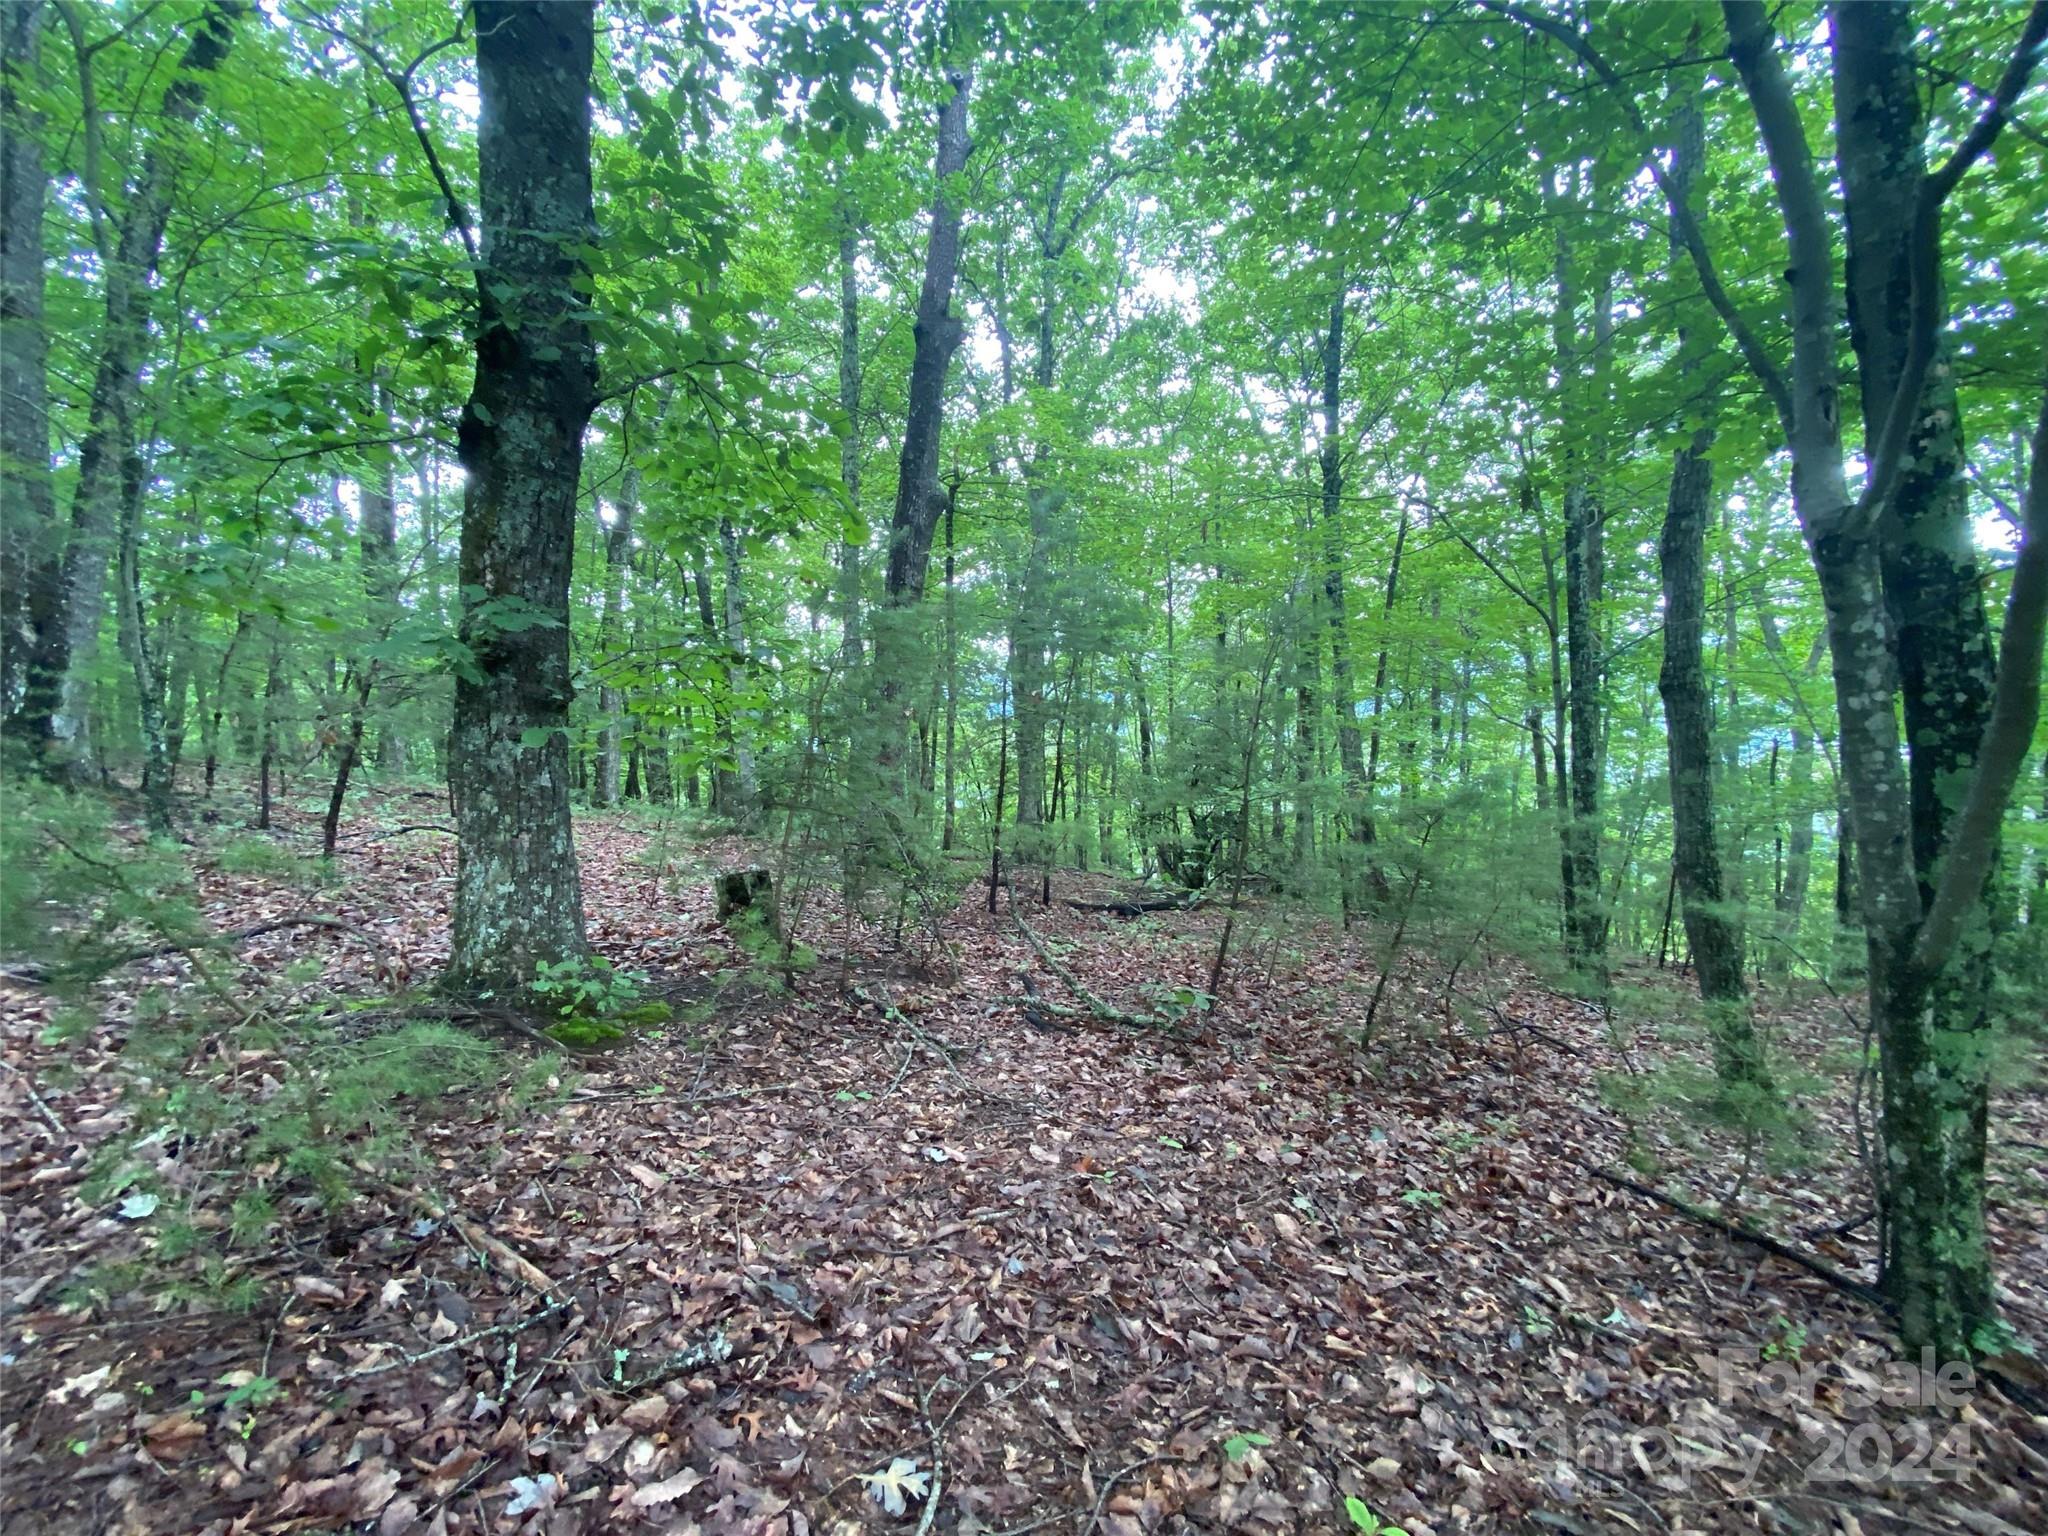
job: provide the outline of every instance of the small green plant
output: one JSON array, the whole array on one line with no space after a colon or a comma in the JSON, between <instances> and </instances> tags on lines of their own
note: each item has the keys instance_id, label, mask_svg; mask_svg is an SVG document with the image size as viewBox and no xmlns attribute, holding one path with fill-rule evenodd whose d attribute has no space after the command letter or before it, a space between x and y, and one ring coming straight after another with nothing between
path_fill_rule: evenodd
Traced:
<instances>
[{"instance_id":1,"label":"small green plant","mask_svg":"<svg viewBox=\"0 0 2048 1536\"><path fill-rule=\"evenodd\" d=\"M1403 1528L1384 1522L1365 1501L1354 1496L1345 1496L1345 1509L1353 1528L1367 1536L1408 1536Z\"/></svg>"},{"instance_id":2,"label":"small green plant","mask_svg":"<svg viewBox=\"0 0 2048 1536\"><path fill-rule=\"evenodd\" d=\"M1227 1459L1234 1463L1244 1461L1255 1449L1271 1445L1271 1437L1257 1432L1241 1431L1227 1436L1221 1444Z\"/></svg>"},{"instance_id":3,"label":"small green plant","mask_svg":"<svg viewBox=\"0 0 2048 1536\"><path fill-rule=\"evenodd\" d=\"M1807 1339L1807 1329L1803 1323L1796 1323L1780 1314L1772 1320L1771 1326L1776 1336L1762 1348L1761 1355L1764 1360L1773 1361L1783 1358L1798 1364L1801 1359Z\"/></svg>"},{"instance_id":4,"label":"small green plant","mask_svg":"<svg viewBox=\"0 0 2048 1536\"><path fill-rule=\"evenodd\" d=\"M1402 1201L1410 1206L1432 1210L1441 1209L1445 1200L1443 1194L1437 1191L1419 1188L1407 1190L1401 1197Z\"/></svg>"},{"instance_id":5,"label":"small green plant","mask_svg":"<svg viewBox=\"0 0 2048 1536\"><path fill-rule=\"evenodd\" d=\"M604 956L592 954L554 962L538 961L531 991L562 1018L613 1018L640 1001L640 986L635 976L618 970Z\"/></svg>"}]
</instances>

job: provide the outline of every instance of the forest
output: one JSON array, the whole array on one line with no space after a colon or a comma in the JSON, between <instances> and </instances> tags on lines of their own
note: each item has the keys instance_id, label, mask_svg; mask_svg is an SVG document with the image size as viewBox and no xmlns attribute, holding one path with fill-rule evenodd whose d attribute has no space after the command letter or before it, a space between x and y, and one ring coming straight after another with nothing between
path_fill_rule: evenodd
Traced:
<instances>
[{"instance_id":1,"label":"forest","mask_svg":"<svg viewBox=\"0 0 2048 1536\"><path fill-rule=\"evenodd\" d=\"M10 1532L741 1533L1974 1533L2048 1530L2048 90L2047 0L0 0L0 1517Z\"/></svg>"}]
</instances>

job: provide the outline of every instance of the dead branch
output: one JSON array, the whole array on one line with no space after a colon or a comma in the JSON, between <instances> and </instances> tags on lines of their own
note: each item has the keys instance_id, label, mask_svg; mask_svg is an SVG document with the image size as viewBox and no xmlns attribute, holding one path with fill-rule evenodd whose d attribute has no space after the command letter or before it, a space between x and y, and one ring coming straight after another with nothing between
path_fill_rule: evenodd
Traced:
<instances>
[{"instance_id":1,"label":"dead branch","mask_svg":"<svg viewBox=\"0 0 2048 1536\"><path fill-rule=\"evenodd\" d=\"M20 979L40 982L55 979L79 979L152 959L178 954L190 956L197 950L225 947L267 934L297 927L318 927L353 935L383 958L387 949L374 935L356 924L332 915L299 914L255 924L246 927L193 940L169 940L110 957L48 970L38 967L16 968Z\"/></svg>"},{"instance_id":2,"label":"dead branch","mask_svg":"<svg viewBox=\"0 0 2048 1536\"><path fill-rule=\"evenodd\" d=\"M469 1244L495 1261L505 1270L546 1295L559 1298L557 1285L548 1275L502 1240L470 1221L453 1213L437 1200L421 1191L408 1190L358 1163L356 1171L389 1196L414 1206L431 1219L445 1222Z\"/></svg>"},{"instance_id":3,"label":"dead branch","mask_svg":"<svg viewBox=\"0 0 2048 1536\"><path fill-rule=\"evenodd\" d=\"M1825 1263L1777 1239L1704 1210L1663 1191L1582 1159L1578 1164L1599 1180L1642 1196L1706 1226L1797 1265L1846 1294L1883 1309L1889 1308L1885 1298L1873 1287L1840 1272Z\"/></svg>"},{"instance_id":4,"label":"dead branch","mask_svg":"<svg viewBox=\"0 0 2048 1536\"><path fill-rule=\"evenodd\" d=\"M422 1351L360 1366L343 1374L343 1379L354 1379L411 1367L445 1354L451 1353L491 1337L516 1335L569 1308L571 1301L558 1299L539 1311L517 1321L492 1325L446 1341Z\"/></svg>"}]
</instances>

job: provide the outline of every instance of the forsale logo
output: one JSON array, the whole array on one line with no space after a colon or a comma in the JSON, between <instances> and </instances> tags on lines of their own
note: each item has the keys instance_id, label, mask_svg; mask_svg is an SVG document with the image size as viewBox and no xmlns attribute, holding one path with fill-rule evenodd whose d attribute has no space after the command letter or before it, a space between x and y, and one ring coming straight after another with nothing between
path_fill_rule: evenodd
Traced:
<instances>
[{"instance_id":1,"label":"forsale logo","mask_svg":"<svg viewBox=\"0 0 2048 1536\"><path fill-rule=\"evenodd\" d=\"M1609 1477L1639 1476L1674 1492L1706 1479L1725 1492L1745 1492L1758 1485L1947 1483L1967 1477L1977 1462L1970 1424L1958 1411L1973 1399L1976 1378L1967 1362L1938 1363L1929 1350L1919 1362L1885 1361L1870 1369L1844 1362L1803 1363L1791 1358L1764 1359L1754 1349L1695 1356L1713 1381L1713 1397L1688 1399L1663 1426L1632 1423L1603 1408L1549 1418L1532 1435L1494 1427L1500 1442L1556 1464L1551 1479L1563 1491L1577 1482L1571 1468Z\"/></svg>"}]
</instances>

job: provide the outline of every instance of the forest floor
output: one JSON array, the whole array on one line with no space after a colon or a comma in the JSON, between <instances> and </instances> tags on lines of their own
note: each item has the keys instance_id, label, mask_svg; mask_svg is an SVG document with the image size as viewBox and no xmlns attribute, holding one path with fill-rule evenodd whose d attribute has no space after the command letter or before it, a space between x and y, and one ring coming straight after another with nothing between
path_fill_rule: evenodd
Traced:
<instances>
[{"instance_id":1,"label":"forest floor","mask_svg":"<svg viewBox=\"0 0 2048 1536\"><path fill-rule=\"evenodd\" d=\"M643 971L693 1019L574 1062L553 1095L515 1100L509 1076L537 1047L514 1036L503 1091L442 1096L407 1110L418 1187L365 1180L343 1204L284 1198L262 1243L170 1258L151 1211L79 1192L132 1125L113 1071L143 994L199 986L183 957L147 959L101 986L97 1026L61 1046L44 1041L54 1005L34 986L6 985L0 1099L0 1514L8 1531L576 1531L1097 1533L1355 1530L1377 1516L1410 1531L2038 1531L2048 1528L2048 1425L1980 1382L1941 1405L1874 1401L1889 1355L1879 1312L1806 1270L1595 1175L1604 1167L1712 1205L1741 1176L1740 1216L1840 1270L1869 1273L1869 1231L1813 1236L1858 1215L1848 1095L1829 1088L1802 1168L1745 1170L1740 1147L1669 1120L1628 1129L1602 1102L1601 1076L1640 1073L1676 1048L1559 995L1481 946L1446 998L1446 959L1416 949L1399 962L1368 1049L1352 1040L1388 937L1253 905L1225 994L1187 1039L1071 1020L1034 1028L1017 1001L1030 974L1043 998L1069 1000L1012 920L971 883L920 970L817 898L806 936L823 958L783 994L713 920L706 873L749 856L734 839L691 845L640 817L578 819L592 942L619 966ZM207 916L221 931L313 911L356 927L278 929L216 953L213 978L273 1011L427 982L445 955L453 852L432 799L376 794L359 805L328 883L200 865ZM1145 985L1201 987L1223 918L1214 908L1123 918L1026 900L1023 915L1061 965L1121 1009L1150 1011ZM2048 1105L2013 1093L1999 1105L1992 1215L2011 1315L2026 1334L2048 1340ZM153 1146L157 1176L219 1240L236 1190L216 1145L171 1136ZM1826 996L1773 1000L1765 1015L1789 1059L1821 1060L1855 1035ZM112 1269L221 1276L223 1250L249 1308L99 1286ZM226 1044L193 1060L190 1076L268 1089L265 1053ZM273 839L295 859L318 847L311 806L287 808ZM332 1020L370 1046L404 1009L357 1005ZM1101 891L1100 877L1060 875L1055 895Z\"/></svg>"}]
</instances>

